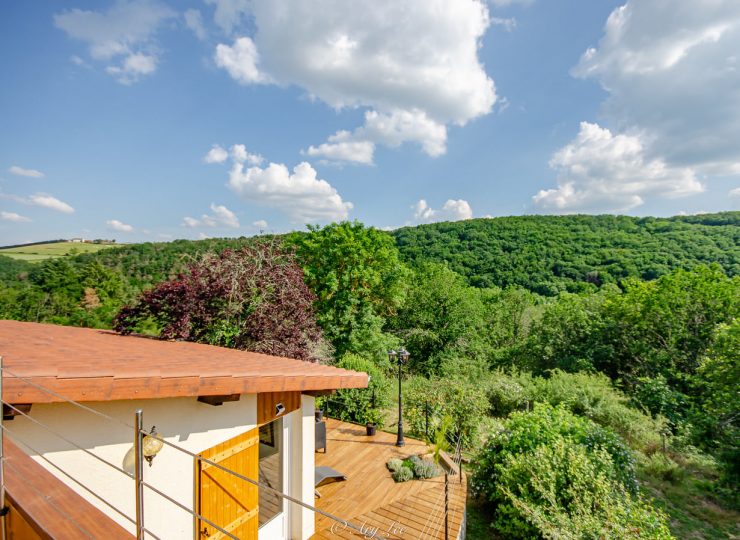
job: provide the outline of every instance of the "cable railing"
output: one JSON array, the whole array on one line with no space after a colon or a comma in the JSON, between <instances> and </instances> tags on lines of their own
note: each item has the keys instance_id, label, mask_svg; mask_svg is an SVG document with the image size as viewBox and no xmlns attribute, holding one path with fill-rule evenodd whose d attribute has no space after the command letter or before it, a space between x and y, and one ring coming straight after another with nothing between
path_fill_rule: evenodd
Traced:
<instances>
[{"instance_id":1,"label":"cable railing","mask_svg":"<svg viewBox=\"0 0 740 540\"><path fill-rule=\"evenodd\" d=\"M133 474L101 457L65 435L2 398L0 402L16 415L25 418L41 429L114 471L134 481L135 501L135 517L131 516L113 504L103 496L82 483L12 429L0 421L0 505L5 508L5 483L4 470L6 466L20 475L19 470L2 453L2 439L6 434L105 506L135 527L137 540L143 540L148 537L157 540L163 540L145 526L144 507L145 489L208 525L229 539L240 540L235 535L143 479L143 437L150 437L198 461L273 494L290 503L295 504L331 520L345 529L351 529L363 535L367 533L365 528L350 521L320 509L301 500L286 494L256 479L248 477L211 460L205 458L164 438L143 430L143 410L137 410L134 414L134 425L84 404L78 402L5 368L0 357L0 396L2 396L2 384L3 376L15 378L57 399L110 422L116 423L131 430L134 447L134 470ZM87 530L70 515L47 500L51 506L80 529L84 536L94 538ZM40 496L47 499L36 487L28 484L30 488ZM374 538L385 540L382 536L376 534Z\"/></svg>"}]
</instances>

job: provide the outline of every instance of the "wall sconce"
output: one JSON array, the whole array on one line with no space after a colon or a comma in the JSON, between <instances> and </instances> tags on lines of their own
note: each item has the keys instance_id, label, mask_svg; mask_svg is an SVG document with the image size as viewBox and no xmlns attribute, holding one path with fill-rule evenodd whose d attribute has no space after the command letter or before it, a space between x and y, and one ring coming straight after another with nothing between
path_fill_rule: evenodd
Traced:
<instances>
[{"instance_id":1,"label":"wall sconce","mask_svg":"<svg viewBox=\"0 0 740 540\"><path fill-rule=\"evenodd\" d=\"M164 444L160 439L160 435L156 431L155 425L151 427L150 434L143 437L142 446L143 457L146 459L151 468L154 457L162 450Z\"/></svg>"},{"instance_id":2,"label":"wall sconce","mask_svg":"<svg viewBox=\"0 0 740 540\"><path fill-rule=\"evenodd\" d=\"M276 412L275 415L278 416L282 415L285 411L286 410L284 405L282 405L284 404L280 402L278 403L277 403L275 408Z\"/></svg>"}]
</instances>

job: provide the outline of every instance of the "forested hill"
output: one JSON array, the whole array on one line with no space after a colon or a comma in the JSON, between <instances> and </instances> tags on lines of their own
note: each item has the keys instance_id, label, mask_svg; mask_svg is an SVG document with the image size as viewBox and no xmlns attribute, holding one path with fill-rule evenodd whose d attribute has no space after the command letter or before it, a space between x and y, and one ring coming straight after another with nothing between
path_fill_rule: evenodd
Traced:
<instances>
[{"instance_id":1,"label":"forested hill","mask_svg":"<svg viewBox=\"0 0 740 540\"><path fill-rule=\"evenodd\" d=\"M398 229L392 232L403 258L409 261L426 261L446 262L455 271L465 276L472 285L480 287L518 285L549 297L563 290L578 291L629 277L653 279L676 268L691 268L698 264L719 263L728 275L740 275L740 211L723 213L669 218L638 218L606 215L600 216L575 215L571 216L520 216L438 223Z\"/></svg>"}]
</instances>

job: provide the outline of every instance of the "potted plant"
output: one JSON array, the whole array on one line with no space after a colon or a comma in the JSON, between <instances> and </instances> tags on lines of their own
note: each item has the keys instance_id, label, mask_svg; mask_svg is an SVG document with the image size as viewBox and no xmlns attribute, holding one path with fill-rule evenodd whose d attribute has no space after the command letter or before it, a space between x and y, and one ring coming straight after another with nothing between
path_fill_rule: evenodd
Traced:
<instances>
[{"instance_id":1,"label":"potted plant","mask_svg":"<svg viewBox=\"0 0 740 540\"><path fill-rule=\"evenodd\" d=\"M367 436L373 436L376 434L377 428L382 427L384 419L384 417L381 411L377 409L368 409L365 414L366 428L366 432Z\"/></svg>"}]
</instances>

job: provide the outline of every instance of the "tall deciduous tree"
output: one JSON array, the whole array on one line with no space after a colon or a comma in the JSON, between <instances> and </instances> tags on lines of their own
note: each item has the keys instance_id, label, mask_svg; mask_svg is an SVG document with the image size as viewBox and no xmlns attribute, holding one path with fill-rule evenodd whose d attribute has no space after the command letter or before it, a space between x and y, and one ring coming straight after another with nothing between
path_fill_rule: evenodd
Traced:
<instances>
[{"instance_id":1,"label":"tall deciduous tree","mask_svg":"<svg viewBox=\"0 0 740 540\"><path fill-rule=\"evenodd\" d=\"M343 222L323 227L309 226L309 234L293 237L297 247L297 256L303 268L306 281L316 296L315 304L319 323L334 346L339 357L348 352L380 358L389 342L382 332L385 317L392 315L403 302L408 271L401 262L393 240L388 234L357 222Z\"/></svg>"},{"instance_id":2,"label":"tall deciduous tree","mask_svg":"<svg viewBox=\"0 0 740 540\"><path fill-rule=\"evenodd\" d=\"M261 242L236 250L227 249L219 255L205 254L175 278L164 282L142 294L137 303L123 308L115 320L115 330L127 334L142 324L155 323L161 337L167 339L182 339L312 361L323 360L328 356L322 333L316 322L312 304L315 297L304 283L301 269L297 264L292 253L271 242Z\"/></svg>"}]
</instances>

